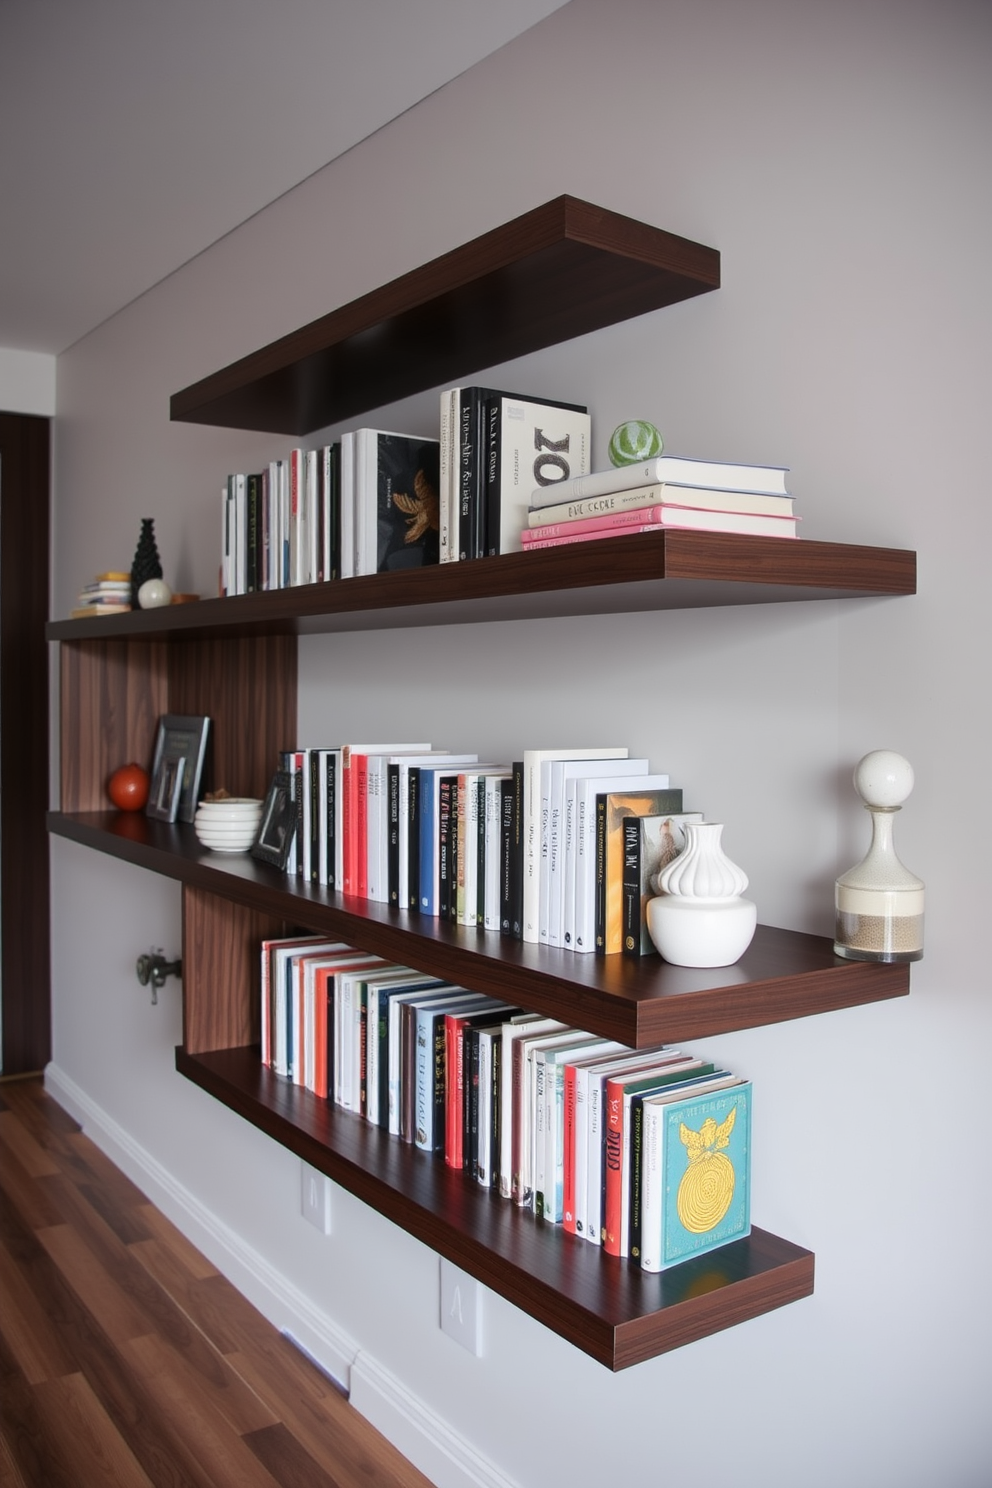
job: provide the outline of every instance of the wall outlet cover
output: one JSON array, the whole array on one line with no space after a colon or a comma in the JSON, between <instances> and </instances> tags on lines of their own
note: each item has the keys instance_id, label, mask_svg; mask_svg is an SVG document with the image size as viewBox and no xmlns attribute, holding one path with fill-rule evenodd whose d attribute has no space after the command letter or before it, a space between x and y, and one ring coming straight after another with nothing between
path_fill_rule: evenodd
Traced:
<instances>
[{"instance_id":1,"label":"wall outlet cover","mask_svg":"<svg viewBox=\"0 0 992 1488\"><path fill-rule=\"evenodd\" d=\"M476 1357L480 1357L482 1352L482 1285L443 1258L440 1261L440 1324L442 1331Z\"/></svg>"},{"instance_id":2,"label":"wall outlet cover","mask_svg":"<svg viewBox=\"0 0 992 1488\"><path fill-rule=\"evenodd\" d=\"M331 1181L325 1174L301 1161L301 1205L303 1216L324 1235L331 1235Z\"/></svg>"}]
</instances>

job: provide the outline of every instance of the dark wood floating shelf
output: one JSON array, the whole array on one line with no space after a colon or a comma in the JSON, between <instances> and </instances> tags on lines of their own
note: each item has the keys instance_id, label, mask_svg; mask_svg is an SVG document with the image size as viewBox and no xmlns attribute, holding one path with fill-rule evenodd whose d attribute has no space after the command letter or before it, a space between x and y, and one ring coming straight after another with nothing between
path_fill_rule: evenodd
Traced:
<instances>
[{"instance_id":1,"label":"dark wood floating shelf","mask_svg":"<svg viewBox=\"0 0 992 1488\"><path fill-rule=\"evenodd\" d=\"M718 288L721 262L717 250L564 195L502 225L264 347L172 396L171 419L299 436L445 382L460 383L471 373Z\"/></svg>"},{"instance_id":2,"label":"dark wood floating shelf","mask_svg":"<svg viewBox=\"0 0 992 1488\"><path fill-rule=\"evenodd\" d=\"M809 1251L757 1228L746 1238L660 1274L648 1274L538 1220L530 1213L473 1185L464 1176L264 1069L257 1048L245 1047L192 1055L177 1049L177 1069L201 1088L431 1248L609 1368L620 1370L813 1293L814 1255Z\"/></svg>"},{"instance_id":3,"label":"dark wood floating shelf","mask_svg":"<svg viewBox=\"0 0 992 1488\"><path fill-rule=\"evenodd\" d=\"M621 956L598 957L512 941L494 932L474 931L301 883L246 855L215 855L200 846L191 827L165 825L134 814L107 811L72 815L51 813L48 824L55 833L303 929L336 936L363 949L482 992L505 996L509 986L518 1004L635 1047L690 1039L817 1014L909 994L909 968L846 961L834 955L830 939L761 925L750 948L735 966L710 970L677 968L652 955L635 961Z\"/></svg>"},{"instance_id":4,"label":"dark wood floating shelf","mask_svg":"<svg viewBox=\"0 0 992 1488\"><path fill-rule=\"evenodd\" d=\"M46 629L49 640L169 638L197 640L210 637L321 633L450 624L821 599L905 596L916 593L916 555L911 550L673 530L619 537L604 541L361 577L245 596L212 599L121 615L51 622Z\"/></svg>"}]
</instances>

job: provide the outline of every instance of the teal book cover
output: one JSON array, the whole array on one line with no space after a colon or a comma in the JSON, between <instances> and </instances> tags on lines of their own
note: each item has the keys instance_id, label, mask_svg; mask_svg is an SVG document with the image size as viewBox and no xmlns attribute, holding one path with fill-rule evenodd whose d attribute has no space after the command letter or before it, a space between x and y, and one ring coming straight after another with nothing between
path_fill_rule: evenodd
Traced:
<instances>
[{"instance_id":1,"label":"teal book cover","mask_svg":"<svg viewBox=\"0 0 992 1488\"><path fill-rule=\"evenodd\" d=\"M751 1083L747 1081L727 1089L662 1106L663 1193L661 1269L748 1235L750 1224Z\"/></svg>"}]
</instances>

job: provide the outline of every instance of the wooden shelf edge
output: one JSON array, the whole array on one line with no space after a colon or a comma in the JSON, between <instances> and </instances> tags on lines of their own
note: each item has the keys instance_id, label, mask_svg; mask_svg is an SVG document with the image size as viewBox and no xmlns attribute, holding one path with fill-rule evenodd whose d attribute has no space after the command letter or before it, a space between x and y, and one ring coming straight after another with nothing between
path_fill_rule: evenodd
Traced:
<instances>
[{"instance_id":1,"label":"wooden shelf edge","mask_svg":"<svg viewBox=\"0 0 992 1488\"><path fill-rule=\"evenodd\" d=\"M649 1275L535 1219L533 1215L478 1188L437 1161L264 1070L256 1049L225 1050L193 1056L178 1048L176 1069L200 1088L435 1251L612 1370L625 1368L803 1297L813 1291L814 1256L807 1250L757 1228L746 1238L658 1275Z\"/></svg>"},{"instance_id":2,"label":"wooden shelf edge","mask_svg":"<svg viewBox=\"0 0 992 1488\"><path fill-rule=\"evenodd\" d=\"M732 534L661 530L656 533L617 536L605 541L434 566L404 573L377 574L244 596L202 599L194 603L91 619L50 621L45 629L48 640L145 639L194 640L256 634L328 634L343 631L474 623L808 600L905 597L916 593L916 553L910 550L808 540L784 540Z\"/></svg>"},{"instance_id":3,"label":"wooden shelf edge","mask_svg":"<svg viewBox=\"0 0 992 1488\"><path fill-rule=\"evenodd\" d=\"M909 994L910 967L847 961L835 956L827 938L759 924L752 946L735 966L702 971L673 967L652 956L634 961L619 955L603 958L510 941L492 932L475 932L312 886L304 887L245 854L219 858L200 847L191 828L149 822L145 817L109 812L48 815L51 832L310 931L329 934L388 959L484 992L505 997L508 976L521 1005L637 1048L686 1040L828 1012Z\"/></svg>"},{"instance_id":4,"label":"wooden shelf edge","mask_svg":"<svg viewBox=\"0 0 992 1488\"><path fill-rule=\"evenodd\" d=\"M493 229L259 349L171 396L170 417L175 420L302 435L363 411L450 381L462 382L470 369L494 365L720 287L720 256L716 250L569 196L561 196Z\"/></svg>"}]
</instances>

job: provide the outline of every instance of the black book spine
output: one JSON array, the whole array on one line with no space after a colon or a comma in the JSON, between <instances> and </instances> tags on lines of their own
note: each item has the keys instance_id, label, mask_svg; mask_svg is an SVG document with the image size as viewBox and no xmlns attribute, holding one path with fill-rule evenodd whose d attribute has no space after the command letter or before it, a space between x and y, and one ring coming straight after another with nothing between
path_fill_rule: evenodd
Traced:
<instances>
[{"instance_id":1,"label":"black book spine","mask_svg":"<svg viewBox=\"0 0 992 1488\"><path fill-rule=\"evenodd\" d=\"M308 766L308 788L310 795L310 811L309 815L310 837L309 877L311 882L315 883L319 882L320 865L319 774L320 757L318 749L313 748L304 756Z\"/></svg>"},{"instance_id":2,"label":"black book spine","mask_svg":"<svg viewBox=\"0 0 992 1488\"><path fill-rule=\"evenodd\" d=\"M500 793L500 904L499 909L501 934L509 937L511 924L511 855L514 791L512 776L501 782Z\"/></svg>"},{"instance_id":3,"label":"black book spine","mask_svg":"<svg viewBox=\"0 0 992 1488\"><path fill-rule=\"evenodd\" d=\"M476 924L480 927L484 926L485 920L486 854L486 777L480 776L476 784L476 828L477 832L476 859Z\"/></svg>"},{"instance_id":4,"label":"black book spine","mask_svg":"<svg viewBox=\"0 0 992 1488\"><path fill-rule=\"evenodd\" d=\"M388 818L387 863L388 903L394 907L399 907L399 776L400 768L398 763L390 762L387 767L387 784L388 796L387 800Z\"/></svg>"},{"instance_id":5,"label":"black book spine","mask_svg":"<svg viewBox=\"0 0 992 1488\"><path fill-rule=\"evenodd\" d=\"M445 1014L439 1013L433 1018L433 1153L443 1160L445 1145L445 1113L446 1091L446 1033Z\"/></svg>"},{"instance_id":6,"label":"black book spine","mask_svg":"<svg viewBox=\"0 0 992 1488\"><path fill-rule=\"evenodd\" d=\"M485 531L484 552L491 556L501 553L501 487L502 475L501 464L502 398L500 394L495 393L485 400L483 411L484 469L483 475Z\"/></svg>"},{"instance_id":7,"label":"black book spine","mask_svg":"<svg viewBox=\"0 0 992 1488\"><path fill-rule=\"evenodd\" d=\"M515 761L513 765L512 804L513 813L509 857L510 937L522 941L523 901L523 801L524 769L523 761Z\"/></svg>"},{"instance_id":8,"label":"black book spine","mask_svg":"<svg viewBox=\"0 0 992 1488\"><path fill-rule=\"evenodd\" d=\"M499 1168L501 1145L502 1108L501 1103L500 1079L502 1052L502 1037L492 1039L491 1066L491 1088L487 1095L491 1101L491 1157L489 1173L489 1187L499 1189Z\"/></svg>"},{"instance_id":9,"label":"black book spine","mask_svg":"<svg viewBox=\"0 0 992 1488\"><path fill-rule=\"evenodd\" d=\"M325 761L326 791L326 875L328 888L337 888L335 871L336 849L335 814L336 808L336 783L335 756L329 751Z\"/></svg>"},{"instance_id":10,"label":"black book spine","mask_svg":"<svg viewBox=\"0 0 992 1488\"><path fill-rule=\"evenodd\" d=\"M479 1036L478 1029L466 1027L464 1035L463 1065L464 1069L463 1134L463 1169L474 1175L476 1171L478 1158L478 1044Z\"/></svg>"},{"instance_id":11,"label":"black book spine","mask_svg":"<svg viewBox=\"0 0 992 1488\"><path fill-rule=\"evenodd\" d=\"M437 778L435 785L438 795L438 848L439 872L438 919L449 919L451 898L451 843L451 805L453 778L449 776Z\"/></svg>"},{"instance_id":12,"label":"black book spine","mask_svg":"<svg viewBox=\"0 0 992 1488\"><path fill-rule=\"evenodd\" d=\"M261 475L253 473L246 476L246 592L254 592L261 588L260 578L261 530Z\"/></svg>"},{"instance_id":13,"label":"black book spine","mask_svg":"<svg viewBox=\"0 0 992 1488\"><path fill-rule=\"evenodd\" d=\"M420 890L420 767L410 766L408 770L408 788L407 811L408 833L408 899L406 907L413 910L419 910Z\"/></svg>"},{"instance_id":14,"label":"black book spine","mask_svg":"<svg viewBox=\"0 0 992 1488\"><path fill-rule=\"evenodd\" d=\"M448 853L449 871L449 889L448 920L457 923L458 905L458 889L460 872L459 861L460 857L459 828L461 805L459 794L458 777L452 777L451 785L449 829L449 849Z\"/></svg>"},{"instance_id":15,"label":"black book spine","mask_svg":"<svg viewBox=\"0 0 992 1488\"><path fill-rule=\"evenodd\" d=\"M607 796L603 794L596 797L596 842L595 865L595 951L597 955L605 954L606 934L606 842Z\"/></svg>"},{"instance_id":16,"label":"black book spine","mask_svg":"<svg viewBox=\"0 0 992 1488\"><path fill-rule=\"evenodd\" d=\"M622 950L624 955L634 958L640 957L642 936L640 872L641 868L641 823L638 817L628 817L623 820L622 939Z\"/></svg>"},{"instance_id":17,"label":"black book spine","mask_svg":"<svg viewBox=\"0 0 992 1488\"><path fill-rule=\"evenodd\" d=\"M330 579L340 578L341 541L340 536L340 444L336 442L330 446L327 476L329 487L327 495L328 522L329 526L330 570L326 577Z\"/></svg>"}]
</instances>

